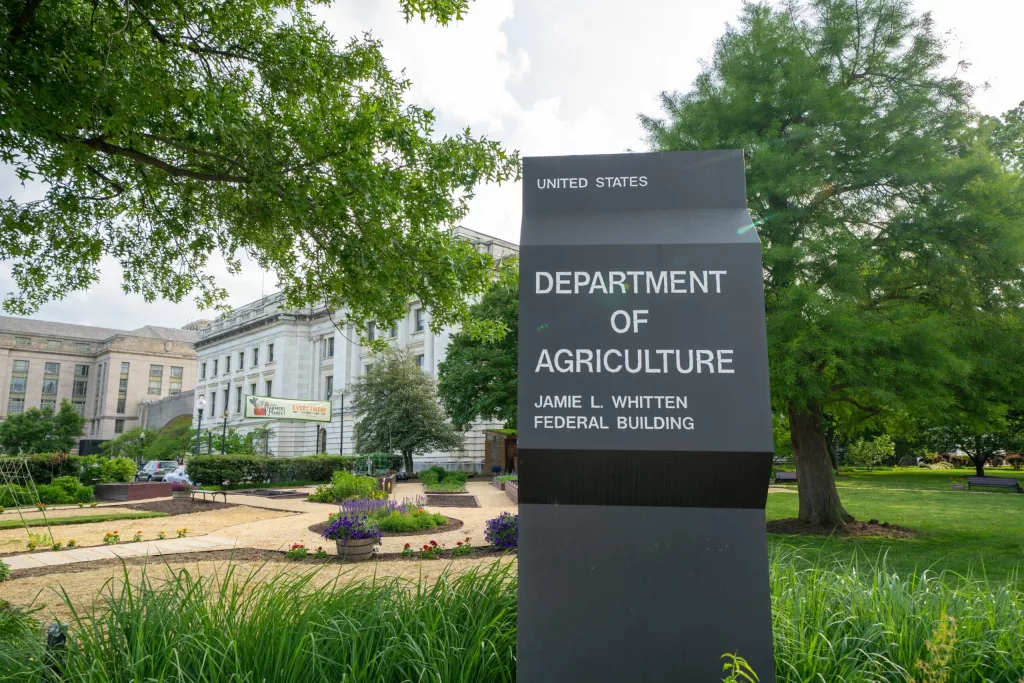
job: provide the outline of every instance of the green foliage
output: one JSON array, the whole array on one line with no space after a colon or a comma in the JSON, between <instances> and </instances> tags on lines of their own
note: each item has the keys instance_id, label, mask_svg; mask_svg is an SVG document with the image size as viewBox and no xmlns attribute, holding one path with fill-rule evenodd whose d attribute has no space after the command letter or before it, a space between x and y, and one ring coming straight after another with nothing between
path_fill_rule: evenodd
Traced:
<instances>
[{"instance_id":1,"label":"green foliage","mask_svg":"<svg viewBox=\"0 0 1024 683\"><path fill-rule=\"evenodd\" d=\"M358 474L377 476L382 476L397 472L401 470L403 463L403 459L401 455L397 455L385 453L367 453L358 455L358 462L353 471ZM367 460L371 461L367 470Z\"/></svg>"},{"instance_id":2,"label":"green foliage","mask_svg":"<svg viewBox=\"0 0 1024 683\"><path fill-rule=\"evenodd\" d=\"M0 582L4 582L9 578L10 572L10 567L7 563L0 559Z\"/></svg>"},{"instance_id":3,"label":"green foliage","mask_svg":"<svg viewBox=\"0 0 1024 683\"><path fill-rule=\"evenodd\" d=\"M23 522L17 519L5 520L0 521L0 530L25 527L62 526L95 523L111 521L144 519L169 516L165 513L157 512L133 512L129 513L112 513L92 515L81 515L72 517L56 518L48 517L45 521L41 519Z\"/></svg>"},{"instance_id":4,"label":"green foliage","mask_svg":"<svg viewBox=\"0 0 1024 683\"><path fill-rule=\"evenodd\" d=\"M35 491L40 503L51 505L65 505L79 502L84 503L94 501L94 489L90 486L83 486L76 477L66 476L53 479L52 483L36 485ZM35 500L30 489L16 484L0 486L0 506L9 507L24 506L34 504Z\"/></svg>"},{"instance_id":5,"label":"green foliage","mask_svg":"<svg viewBox=\"0 0 1024 683\"><path fill-rule=\"evenodd\" d=\"M1021 183L1001 155L1008 146L993 137L993 125L979 125L970 104L973 89L946 65L945 47L929 16L912 14L909 4L897 1L811 0L774 6L747 4L736 27L729 27L688 93L663 93L664 120L643 118L653 150L742 149L745 156L748 204L763 244L772 393L776 410L788 412L799 466L816 473L800 484L801 520L836 524L845 516L826 470L831 468L823 434L827 419L851 428L874 416L895 423L910 416L939 418L951 410L987 412L995 395L1012 396L1021 379L1021 304L1024 300L1024 206Z\"/></svg>"},{"instance_id":6,"label":"green foliage","mask_svg":"<svg viewBox=\"0 0 1024 683\"><path fill-rule=\"evenodd\" d=\"M845 457L851 464L863 466L869 469L881 463L895 454L895 446L891 438L887 435L882 435L870 440L860 439L849 445Z\"/></svg>"},{"instance_id":7,"label":"green foliage","mask_svg":"<svg viewBox=\"0 0 1024 683\"><path fill-rule=\"evenodd\" d=\"M514 473L510 473L508 474L504 474L494 477L495 480L502 483L511 481L516 483L518 480L518 474Z\"/></svg>"},{"instance_id":8,"label":"green foliage","mask_svg":"<svg viewBox=\"0 0 1024 683\"><path fill-rule=\"evenodd\" d=\"M359 458L351 456L337 456L319 455L290 458L276 458L247 455L206 455L189 457L186 464L186 470L192 482L197 484L216 485L223 483L238 484L295 481L323 482L331 480L332 474L338 471L351 471L358 463Z\"/></svg>"},{"instance_id":9,"label":"green foliage","mask_svg":"<svg viewBox=\"0 0 1024 683\"><path fill-rule=\"evenodd\" d=\"M75 446L77 438L82 435L85 419L67 399L63 399L56 414L49 408L41 409L31 408L23 412L9 415L0 424L0 447L7 454L29 454L51 452L67 453Z\"/></svg>"},{"instance_id":10,"label":"green foliage","mask_svg":"<svg viewBox=\"0 0 1024 683\"><path fill-rule=\"evenodd\" d=\"M515 429L517 422L518 304L519 268L515 258L503 263L497 279L492 282L478 303L470 307L467 321L459 332L452 335L445 360L438 367L438 392L447 412L454 424L465 430L474 420L498 420ZM483 328L488 324L496 331L487 335Z\"/></svg>"},{"instance_id":11,"label":"green foliage","mask_svg":"<svg viewBox=\"0 0 1024 683\"><path fill-rule=\"evenodd\" d=\"M724 661L722 672L727 676L722 679L722 683L756 683L760 680L757 675L746 660L737 654L732 653L728 653L721 656Z\"/></svg>"},{"instance_id":12,"label":"green foliage","mask_svg":"<svg viewBox=\"0 0 1024 683\"><path fill-rule=\"evenodd\" d=\"M977 475L983 475L986 464L997 464L1002 454L1018 452L1024 449L1024 410L1010 410L1006 411L997 409L997 413L985 419L974 420L966 419L963 413L950 415L937 426L926 431L926 441L931 448L938 452L963 451L975 466Z\"/></svg>"},{"instance_id":13,"label":"green foliage","mask_svg":"<svg viewBox=\"0 0 1024 683\"><path fill-rule=\"evenodd\" d=\"M201 306L222 304L227 292L215 282L208 261L225 259L230 275L239 271L238 253L245 252L276 275L291 308L314 305L351 309L350 318L391 324L406 314L410 297L422 301L438 327L454 323L466 309L466 297L484 289L491 259L444 228L460 223L479 184L517 179L520 159L491 141L465 131L441 136L434 131L434 113L403 101L411 82L389 71L380 43L368 33L339 46L310 3L293 0L241 0L216 8L198 0L119 3L69 0L7 7L0 15L0 35L4 36L0 156L23 179L37 180L46 193L40 201L0 203L0 229L11 238L0 244L0 258L12 260L16 291L5 303L6 310L21 315L96 282L104 255L118 259L127 292L178 301L193 294ZM433 17L441 23L460 19L467 0L400 0L406 16Z\"/></svg>"},{"instance_id":14,"label":"green foliage","mask_svg":"<svg viewBox=\"0 0 1024 683\"><path fill-rule=\"evenodd\" d=\"M24 456L32 479L37 484L50 483L54 478L62 476L78 476L81 471L81 457L61 453L38 453Z\"/></svg>"},{"instance_id":15,"label":"green foliage","mask_svg":"<svg viewBox=\"0 0 1024 683\"><path fill-rule=\"evenodd\" d=\"M418 474L419 479L425 486L429 487L443 484L452 486L458 485L458 489L447 488L442 490L462 490L468 478L468 473L461 471L449 471L439 466L434 466L420 471Z\"/></svg>"},{"instance_id":16,"label":"green foliage","mask_svg":"<svg viewBox=\"0 0 1024 683\"><path fill-rule=\"evenodd\" d=\"M402 453L406 471L412 472L414 454L437 450L448 450L462 447L462 435L446 419L439 405L433 379L421 371L412 355L405 349L389 347L378 356L369 371L354 381L352 405L359 419L356 429L357 451L361 453Z\"/></svg>"},{"instance_id":17,"label":"green foliage","mask_svg":"<svg viewBox=\"0 0 1024 683\"><path fill-rule=\"evenodd\" d=\"M385 515L372 518L377 522L381 531L395 533L402 533L429 530L444 525L447 521L446 515L431 513L419 509L407 512L393 511Z\"/></svg>"},{"instance_id":18,"label":"green foliage","mask_svg":"<svg viewBox=\"0 0 1024 683\"><path fill-rule=\"evenodd\" d=\"M133 481L138 469L136 461L126 457L88 456L82 456L78 458L81 468L79 477L83 484L92 484L96 478L101 483L125 483Z\"/></svg>"},{"instance_id":19,"label":"green foliage","mask_svg":"<svg viewBox=\"0 0 1024 683\"><path fill-rule=\"evenodd\" d=\"M129 458L135 461L153 459L147 457L149 446L153 446L158 439L159 430L135 427L112 439L103 442L100 446L100 451L104 456Z\"/></svg>"},{"instance_id":20,"label":"green foliage","mask_svg":"<svg viewBox=\"0 0 1024 683\"><path fill-rule=\"evenodd\" d=\"M338 471L333 474L330 485L318 487L316 491L308 496L308 500L312 502L331 503L340 502L354 498L362 499L375 497L381 493L378 489L376 479L371 477L357 476L347 471Z\"/></svg>"}]
</instances>

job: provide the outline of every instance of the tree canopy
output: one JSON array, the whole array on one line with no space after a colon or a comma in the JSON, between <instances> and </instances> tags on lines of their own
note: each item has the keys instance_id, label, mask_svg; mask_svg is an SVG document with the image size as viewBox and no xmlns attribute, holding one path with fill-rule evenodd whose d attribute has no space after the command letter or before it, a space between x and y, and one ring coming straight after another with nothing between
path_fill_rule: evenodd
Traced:
<instances>
[{"instance_id":1,"label":"tree canopy","mask_svg":"<svg viewBox=\"0 0 1024 683\"><path fill-rule=\"evenodd\" d=\"M0 446L6 454L23 454L56 452L67 453L75 446L78 437L82 435L85 419L68 400L63 399L56 414L50 407L41 409L31 408L21 413L9 414L0 424Z\"/></svg>"},{"instance_id":2,"label":"tree canopy","mask_svg":"<svg viewBox=\"0 0 1024 683\"><path fill-rule=\"evenodd\" d=\"M518 298L519 273L517 260L513 259L502 264L498 279L494 280L478 302L470 307L464 328L451 337L445 360L439 366L438 392L448 414L456 425L466 429L473 420L500 420L509 428L517 427Z\"/></svg>"},{"instance_id":3,"label":"tree canopy","mask_svg":"<svg viewBox=\"0 0 1024 683\"><path fill-rule=\"evenodd\" d=\"M748 204L763 242L772 393L775 409L788 415L798 470L801 520L834 525L848 519L836 492L824 434L824 416L840 423L849 435L871 420L895 421L975 409L964 395L983 386L986 399L1020 390L1020 365L1009 365L1021 337L993 330L1019 330L1024 288L1024 201L1013 159L1019 159L1019 116L980 121L971 105L972 87L945 63L944 46L929 15L916 15L900 0L814 0L781 6L746 5L738 26L727 29L690 91L662 93L664 119L642 118L655 150L742 148L746 157Z\"/></svg>"},{"instance_id":4,"label":"tree canopy","mask_svg":"<svg viewBox=\"0 0 1024 683\"><path fill-rule=\"evenodd\" d=\"M410 82L388 70L378 41L368 34L339 45L311 11L330 0L243 0L212 5L200 0L4 0L0 10L0 159L46 192L36 201L0 200L0 258L12 261L17 291L3 302L7 312L27 315L46 302L88 287L98 279L101 258L108 254L122 265L125 292L178 301L192 295L202 307L222 303L227 293L211 276L210 259L222 257L236 274L242 253L276 274L290 306L324 305L346 309L354 322L372 319L389 325L406 313L407 301L414 296L432 311L432 325L440 328L464 314L466 297L484 289L490 260L447 230L463 217L477 184L518 178L519 154L507 154L497 143L471 134L436 135L433 112L404 102ZM469 0L398 0L406 17L445 23L463 18Z\"/></svg>"},{"instance_id":5,"label":"tree canopy","mask_svg":"<svg viewBox=\"0 0 1024 683\"><path fill-rule=\"evenodd\" d=\"M356 449L358 453L402 453L406 472L413 472L413 455L431 451L460 448L463 442L462 435L446 418L438 401L436 386L432 378L420 370L415 360L407 350L390 346L378 355L365 374L353 382L352 406L357 415L356 436Z\"/></svg>"}]
</instances>

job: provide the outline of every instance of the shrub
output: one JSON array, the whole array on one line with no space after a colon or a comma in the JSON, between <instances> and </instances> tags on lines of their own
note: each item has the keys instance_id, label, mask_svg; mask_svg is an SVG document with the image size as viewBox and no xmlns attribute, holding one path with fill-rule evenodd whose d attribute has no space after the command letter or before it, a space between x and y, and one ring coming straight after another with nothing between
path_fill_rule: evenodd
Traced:
<instances>
[{"instance_id":1,"label":"shrub","mask_svg":"<svg viewBox=\"0 0 1024 683\"><path fill-rule=\"evenodd\" d=\"M33 481L37 485L51 483L54 478L66 476L78 477L82 468L82 458L78 456L55 453L37 453L24 456Z\"/></svg>"},{"instance_id":2,"label":"shrub","mask_svg":"<svg viewBox=\"0 0 1024 683\"><path fill-rule=\"evenodd\" d=\"M488 520L486 524L485 539L494 546L501 549L516 549L518 545L518 515L506 512L502 512L498 517Z\"/></svg>"},{"instance_id":3,"label":"shrub","mask_svg":"<svg viewBox=\"0 0 1024 683\"><path fill-rule=\"evenodd\" d=\"M376 519L381 530L392 533L401 533L428 530L444 525L448 520L443 514L430 513L420 509L406 512L396 510Z\"/></svg>"},{"instance_id":4,"label":"shrub","mask_svg":"<svg viewBox=\"0 0 1024 683\"><path fill-rule=\"evenodd\" d=\"M101 465L101 474L103 483L125 483L133 481L137 470L136 462L128 458L118 457L116 458L105 458Z\"/></svg>"},{"instance_id":5,"label":"shrub","mask_svg":"<svg viewBox=\"0 0 1024 683\"><path fill-rule=\"evenodd\" d=\"M4 582L9 578L10 570L10 566L0 559L0 582Z\"/></svg>"},{"instance_id":6,"label":"shrub","mask_svg":"<svg viewBox=\"0 0 1024 683\"><path fill-rule=\"evenodd\" d=\"M354 475L346 471L339 471L334 473L329 486L319 486L314 493L308 495L308 500L312 502L333 503L348 500L354 498L361 499L384 495L377 488L377 483L374 478Z\"/></svg>"},{"instance_id":7,"label":"shrub","mask_svg":"<svg viewBox=\"0 0 1024 683\"><path fill-rule=\"evenodd\" d=\"M92 487L84 486L80 484L77 478L69 476L55 478L50 484L36 485L35 490L41 503L45 505L52 505L73 504L79 502L89 502L94 500L94 491ZM25 487L16 485L0 486L0 506L11 507L29 505L35 502L32 492Z\"/></svg>"},{"instance_id":8,"label":"shrub","mask_svg":"<svg viewBox=\"0 0 1024 683\"><path fill-rule=\"evenodd\" d=\"M419 477L424 486L426 491L435 491L440 492L449 491L460 491L464 490L468 475L466 472L458 471L448 471L441 467L436 466L419 471Z\"/></svg>"},{"instance_id":9,"label":"shrub","mask_svg":"<svg viewBox=\"0 0 1024 683\"><path fill-rule=\"evenodd\" d=\"M953 455L949 457L949 462L955 467L967 467L971 461L965 456Z\"/></svg>"},{"instance_id":10,"label":"shrub","mask_svg":"<svg viewBox=\"0 0 1024 683\"><path fill-rule=\"evenodd\" d=\"M509 473L496 476L495 480L503 483L511 481L516 483L518 480L518 474L514 473ZM774 477L771 478L774 480ZM774 467L773 472L774 474Z\"/></svg>"},{"instance_id":11,"label":"shrub","mask_svg":"<svg viewBox=\"0 0 1024 683\"><path fill-rule=\"evenodd\" d=\"M1024 456L1018 454L1006 456L1005 462L1009 465L1015 470L1019 470L1024 468Z\"/></svg>"},{"instance_id":12,"label":"shrub","mask_svg":"<svg viewBox=\"0 0 1024 683\"><path fill-rule=\"evenodd\" d=\"M291 559L299 559L307 557L309 553L308 549L302 544L296 543L291 546L285 554L285 557Z\"/></svg>"},{"instance_id":13,"label":"shrub","mask_svg":"<svg viewBox=\"0 0 1024 683\"><path fill-rule=\"evenodd\" d=\"M198 484L218 485L226 483L235 484L269 483L284 481L330 481L333 473L340 471L352 471L358 463L359 457L318 455L293 458L278 458L263 456L235 455L192 456L187 462L186 470L191 480Z\"/></svg>"}]
</instances>

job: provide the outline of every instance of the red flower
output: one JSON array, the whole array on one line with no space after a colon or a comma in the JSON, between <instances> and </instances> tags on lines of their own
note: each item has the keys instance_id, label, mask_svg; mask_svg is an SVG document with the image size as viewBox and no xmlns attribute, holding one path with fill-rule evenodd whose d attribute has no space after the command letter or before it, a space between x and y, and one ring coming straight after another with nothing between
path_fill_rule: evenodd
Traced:
<instances>
[{"instance_id":1,"label":"red flower","mask_svg":"<svg viewBox=\"0 0 1024 683\"><path fill-rule=\"evenodd\" d=\"M461 542L457 542L457 546L461 546L464 544Z\"/></svg>"},{"instance_id":2,"label":"red flower","mask_svg":"<svg viewBox=\"0 0 1024 683\"><path fill-rule=\"evenodd\" d=\"M404 548L410 548L410 543L405 543L404 546Z\"/></svg>"},{"instance_id":3,"label":"red flower","mask_svg":"<svg viewBox=\"0 0 1024 683\"><path fill-rule=\"evenodd\" d=\"M435 547L437 546L437 542L435 540L431 540L429 544Z\"/></svg>"},{"instance_id":4,"label":"red flower","mask_svg":"<svg viewBox=\"0 0 1024 683\"><path fill-rule=\"evenodd\" d=\"M423 547L424 550L429 550L431 549L430 546L425 544Z\"/></svg>"}]
</instances>

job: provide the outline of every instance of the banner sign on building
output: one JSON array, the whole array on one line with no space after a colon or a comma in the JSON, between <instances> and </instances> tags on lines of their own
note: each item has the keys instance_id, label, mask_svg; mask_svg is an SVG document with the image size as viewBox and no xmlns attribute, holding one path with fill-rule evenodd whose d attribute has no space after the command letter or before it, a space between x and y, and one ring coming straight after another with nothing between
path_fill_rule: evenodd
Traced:
<instances>
[{"instance_id":1,"label":"banner sign on building","mask_svg":"<svg viewBox=\"0 0 1024 683\"><path fill-rule=\"evenodd\" d=\"M720 681L721 655L735 652L749 660L764 683L774 680L764 507L773 452L761 246L746 206L743 153L723 151L524 158L519 307L518 429L520 504L518 682Z\"/></svg>"},{"instance_id":2,"label":"banner sign on building","mask_svg":"<svg viewBox=\"0 0 1024 683\"><path fill-rule=\"evenodd\" d=\"M332 406L331 401L296 400L246 395L245 402L245 418L258 418L296 420L320 422L330 422Z\"/></svg>"}]
</instances>

